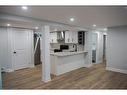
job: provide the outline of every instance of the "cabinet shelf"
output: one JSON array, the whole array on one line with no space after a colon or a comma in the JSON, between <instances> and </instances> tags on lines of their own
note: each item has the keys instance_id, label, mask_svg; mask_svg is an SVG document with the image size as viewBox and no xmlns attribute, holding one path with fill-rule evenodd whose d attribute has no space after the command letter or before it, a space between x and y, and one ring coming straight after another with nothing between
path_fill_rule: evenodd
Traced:
<instances>
[{"instance_id":1,"label":"cabinet shelf","mask_svg":"<svg viewBox=\"0 0 127 95\"><path fill-rule=\"evenodd\" d=\"M83 45L84 45L84 44L85 40L84 42L85 35L85 31L78 31L78 44Z\"/></svg>"}]
</instances>

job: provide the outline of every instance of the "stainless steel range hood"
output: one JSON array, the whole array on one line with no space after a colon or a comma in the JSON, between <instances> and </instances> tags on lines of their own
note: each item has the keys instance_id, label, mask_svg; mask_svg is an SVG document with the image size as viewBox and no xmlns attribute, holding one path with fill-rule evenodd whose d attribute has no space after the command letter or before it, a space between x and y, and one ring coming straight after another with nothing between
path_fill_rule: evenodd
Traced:
<instances>
[{"instance_id":1,"label":"stainless steel range hood","mask_svg":"<svg viewBox=\"0 0 127 95\"><path fill-rule=\"evenodd\" d=\"M60 42L65 42L65 31L58 31L57 34L57 41Z\"/></svg>"}]
</instances>

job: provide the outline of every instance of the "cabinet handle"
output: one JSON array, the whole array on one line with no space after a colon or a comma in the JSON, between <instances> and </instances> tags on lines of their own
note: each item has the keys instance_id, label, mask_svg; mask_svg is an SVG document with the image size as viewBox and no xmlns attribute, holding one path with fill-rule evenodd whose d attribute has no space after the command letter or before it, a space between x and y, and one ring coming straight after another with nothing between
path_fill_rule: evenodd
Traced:
<instances>
[{"instance_id":1,"label":"cabinet handle","mask_svg":"<svg viewBox=\"0 0 127 95\"><path fill-rule=\"evenodd\" d=\"M16 51L12 52L15 54L16 54Z\"/></svg>"}]
</instances>

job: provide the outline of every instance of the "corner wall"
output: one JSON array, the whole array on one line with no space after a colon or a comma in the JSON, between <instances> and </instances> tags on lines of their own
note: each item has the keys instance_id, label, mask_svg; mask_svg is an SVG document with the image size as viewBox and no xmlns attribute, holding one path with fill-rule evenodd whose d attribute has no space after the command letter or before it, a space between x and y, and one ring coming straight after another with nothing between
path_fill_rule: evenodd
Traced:
<instances>
[{"instance_id":1,"label":"corner wall","mask_svg":"<svg viewBox=\"0 0 127 95\"><path fill-rule=\"evenodd\" d=\"M108 32L107 45L107 67L106 65L107 70L109 70L123 73L127 73L127 26L122 26L118 27L112 27L108 28Z\"/></svg>"},{"instance_id":2,"label":"corner wall","mask_svg":"<svg viewBox=\"0 0 127 95\"><path fill-rule=\"evenodd\" d=\"M1 68L3 68L4 69L9 67L8 64L8 37L7 28L0 27L0 60Z\"/></svg>"}]
</instances>

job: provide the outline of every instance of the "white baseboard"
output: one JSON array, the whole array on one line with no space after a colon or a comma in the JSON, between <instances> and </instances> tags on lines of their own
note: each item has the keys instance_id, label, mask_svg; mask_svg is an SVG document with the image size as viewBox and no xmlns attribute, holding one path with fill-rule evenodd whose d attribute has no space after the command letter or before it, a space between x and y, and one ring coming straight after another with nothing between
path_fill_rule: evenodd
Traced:
<instances>
[{"instance_id":1,"label":"white baseboard","mask_svg":"<svg viewBox=\"0 0 127 95\"><path fill-rule=\"evenodd\" d=\"M5 72L14 72L14 70L12 69L5 69Z\"/></svg>"},{"instance_id":2,"label":"white baseboard","mask_svg":"<svg viewBox=\"0 0 127 95\"><path fill-rule=\"evenodd\" d=\"M34 65L29 65L29 68L34 68L36 66Z\"/></svg>"},{"instance_id":3,"label":"white baseboard","mask_svg":"<svg viewBox=\"0 0 127 95\"><path fill-rule=\"evenodd\" d=\"M102 60L99 61L94 64L99 64L103 62Z\"/></svg>"},{"instance_id":4,"label":"white baseboard","mask_svg":"<svg viewBox=\"0 0 127 95\"><path fill-rule=\"evenodd\" d=\"M84 67L88 68L92 66L92 64L84 64Z\"/></svg>"},{"instance_id":5,"label":"white baseboard","mask_svg":"<svg viewBox=\"0 0 127 95\"><path fill-rule=\"evenodd\" d=\"M119 69L110 67L106 67L106 70L117 72L127 74L127 70Z\"/></svg>"}]
</instances>

